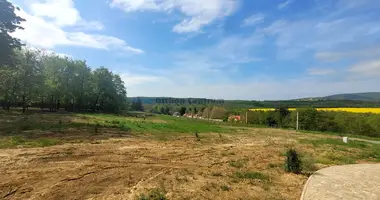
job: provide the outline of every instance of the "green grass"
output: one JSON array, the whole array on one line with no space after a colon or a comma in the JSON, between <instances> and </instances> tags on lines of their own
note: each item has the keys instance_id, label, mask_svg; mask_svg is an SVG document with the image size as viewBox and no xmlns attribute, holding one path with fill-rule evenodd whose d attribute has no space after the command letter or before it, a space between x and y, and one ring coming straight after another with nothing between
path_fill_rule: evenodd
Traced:
<instances>
[{"instance_id":1,"label":"green grass","mask_svg":"<svg viewBox=\"0 0 380 200\"><path fill-rule=\"evenodd\" d=\"M147 115L146 119L137 117L128 117L119 115L105 114L73 114L67 113L63 114L53 113L33 113L23 114L15 112L8 113L0 113L0 137L8 137L19 136L23 138L28 138L28 143L16 140L9 143L9 139L2 138L0 142L0 148L10 148L18 146L47 146L52 145L57 142L50 142L45 139L33 142L40 144L30 145L31 141L40 138L53 137L60 141L66 138L71 138L80 139L85 141L91 137L96 137L104 139L113 135L119 137L125 135L133 135L146 134L160 140L167 140L174 137L182 135L193 135L196 130L203 138L207 138L207 133L227 133L232 130L219 123L215 123L207 121L195 120L162 115ZM103 133L110 133L110 135L106 135Z\"/></svg>"},{"instance_id":2,"label":"green grass","mask_svg":"<svg viewBox=\"0 0 380 200\"><path fill-rule=\"evenodd\" d=\"M246 172L235 172L233 176L236 178L241 179L256 179L265 181L270 179L269 178L267 175L266 175L260 172L252 172L248 171Z\"/></svg>"},{"instance_id":3,"label":"green grass","mask_svg":"<svg viewBox=\"0 0 380 200\"><path fill-rule=\"evenodd\" d=\"M28 148L37 147L44 147L56 145L61 143L56 139L48 138L42 138L30 139L20 136L11 136L9 137L4 137L0 139L0 149L11 148L19 147L19 146Z\"/></svg>"},{"instance_id":4,"label":"green grass","mask_svg":"<svg viewBox=\"0 0 380 200\"><path fill-rule=\"evenodd\" d=\"M155 188L155 189L150 190L148 194L146 195L147 194L142 194L136 199L139 200L168 200L165 195L164 192L159 189Z\"/></svg>"},{"instance_id":5,"label":"green grass","mask_svg":"<svg viewBox=\"0 0 380 200\"><path fill-rule=\"evenodd\" d=\"M326 164L355 164L356 162L355 156L341 154L341 153L331 151L327 151L317 159L318 164L319 163Z\"/></svg>"},{"instance_id":6,"label":"green grass","mask_svg":"<svg viewBox=\"0 0 380 200\"><path fill-rule=\"evenodd\" d=\"M240 168L244 167L247 161L245 160L239 160L235 161L230 161L229 164L231 167Z\"/></svg>"},{"instance_id":7,"label":"green grass","mask_svg":"<svg viewBox=\"0 0 380 200\"><path fill-rule=\"evenodd\" d=\"M380 138L378 137L372 137L360 135L351 134L343 133L331 132L327 132L313 131L299 130L300 133L314 134L321 135L327 135L342 136L362 139L377 141L380 141Z\"/></svg>"},{"instance_id":8,"label":"green grass","mask_svg":"<svg viewBox=\"0 0 380 200\"><path fill-rule=\"evenodd\" d=\"M352 148L356 148L363 149L361 148L366 148L370 145L368 143L359 141L352 141L352 140L347 143L345 143L341 140L343 139L325 138L321 138L323 139L302 139L298 141L302 144L311 144L315 147L320 147L324 145L332 145L348 147Z\"/></svg>"},{"instance_id":9,"label":"green grass","mask_svg":"<svg viewBox=\"0 0 380 200\"><path fill-rule=\"evenodd\" d=\"M231 189L232 188L226 185L222 185L221 188L222 191L230 191Z\"/></svg>"},{"instance_id":10,"label":"green grass","mask_svg":"<svg viewBox=\"0 0 380 200\"><path fill-rule=\"evenodd\" d=\"M283 167L284 164L282 163L269 163L268 166L268 168L278 168Z\"/></svg>"},{"instance_id":11,"label":"green grass","mask_svg":"<svg viewBox=\"0 0 380 200\"><path fill-rule=\"evenodd\" d=\"M333 164L355 164L357 161L362 159L367 160L371 160L376 162L380 162L380 144L373 144L360 141L355 141L351 140L347 143L345 143L340 139L324 138L322 139L302 139L298 141L302 144L312 144L316 148L323 149L323 148L327 149L322 153L319 153L315 159L310 156L304 156L303 160L306 164L306 168L313 172L314 166L310 163Z\"/></svg>"},{"instance_id":12,"label":"green grass","mask_svg":"<svg viewBox=\"0 0 380 200\"><path fill-rule=\"evenodd\" d=\"M151 133L155 134L160 133L172 134L177 133L193 133L197 131L201 133L207 132L226 132L228 128L224 128L217 124L212 123L205 121L200 121L188 119L178 118L170 116L158 115L154 117L150 117L145 120L141 119L126 117L112 115L100 114L93 114L89 115L79 115L83 117L88 117L89 124L98 123L104 127L113 128L116 124L123 131L130 131L136 133Z\"/></svg>"}]
</instances>

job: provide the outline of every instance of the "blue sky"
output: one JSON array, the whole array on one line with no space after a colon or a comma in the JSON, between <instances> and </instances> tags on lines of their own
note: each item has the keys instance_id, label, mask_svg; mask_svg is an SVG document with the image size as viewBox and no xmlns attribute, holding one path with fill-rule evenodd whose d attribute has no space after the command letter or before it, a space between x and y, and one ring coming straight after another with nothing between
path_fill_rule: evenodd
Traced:
<instances>
[{"instance_id":1,"label":"blue sky","mask_svg":"<svg viewBox=\"0 0 380 200\"><path fill-rule=\"evenodd\" d=\"M376 0L203 0L79 0L11 0L22 9L17 14L27 20L23 25L25 29L15 32L14 36L20 38L30 46L84 60L93 68L104 66L121 75L127 87L128 96L159 96L265 100L287 99L327 95L341 93L380 91L380 1Z\"/></svg>"}]
</instances>

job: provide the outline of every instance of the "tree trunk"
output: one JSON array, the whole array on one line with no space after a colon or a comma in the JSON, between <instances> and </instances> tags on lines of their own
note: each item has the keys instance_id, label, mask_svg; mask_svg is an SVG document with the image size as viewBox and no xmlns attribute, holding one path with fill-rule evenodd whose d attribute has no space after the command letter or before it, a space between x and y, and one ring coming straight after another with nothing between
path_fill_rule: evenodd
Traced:
<instances>
[{"instance_id":1,"label":"tree trunk","mask_svg":"<svg viewBox=\"0 0 380 200\"><path fill-rule=\"evenodd\" d=\"M25 95L26 94L23 94L22 99L22 113L25 113L26 109L26 103L25 100L26 102Z\"/></svg>"}]
</instances>

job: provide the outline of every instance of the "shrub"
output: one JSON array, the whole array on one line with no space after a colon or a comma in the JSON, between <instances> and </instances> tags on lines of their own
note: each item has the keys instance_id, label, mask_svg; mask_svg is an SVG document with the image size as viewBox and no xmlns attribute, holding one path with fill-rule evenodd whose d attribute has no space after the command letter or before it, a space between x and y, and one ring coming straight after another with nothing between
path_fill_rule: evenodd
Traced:
<instances>
[{"instance_id":1,"label":"shrub","mask_svg":"<svg viewBox=\"0 0 380 200\"><path fill-rule=\"evenodd\" d=\"M121 122L117 120L112 120L111 123L114 124L119 124Z\"/></svg>"},{"instance_id":2,"label":"shrub","mask_svg":"<svg viewBox=\"0 0 380 200\"><path fill-rule=\"evenodd\" d=\"M259 172L237 172L233 175L237 178L242 179L255 179L264 180L268 180L268 177L265 175Z\"/></svg>"},{"instance_id":3,"label":"shrub","mask_svg":"<svg viewBox=\"0 0 380 200\"><path fill-rule=\"evenodd\" d=\"M127 126L127 125L123 123L124 124L120 124L120 130L123 131L131 131L131 128Z\"/></svg>"},{"instance_id":4,"label":"shrub","mask_svg":"<svg viewBox=\"0 0 380 200\"><path fill-rule=\"evenodd\" d=\"M156 188L150 191L148 195L142 194L138 197L138 200L168 200L165 196L165 194L160 190Z\"/></svg>"},{"instance_id":5,"label":"shrub","mask_svg":"<svg viewBox=\"0 0 380 200\"><path fill-rule=\"evenodd\" d=\"M285 167L285 171L297 174L301 173L302 169L301 168L301 162L300 157L296 150L292 149L289 149L286 154Z\"/></svg>"},{"instance_id":6,"label":"shrub","mask_svg":"<svg viewBox=\"0 0 380 200\"><path fill-rule=\"evenodd\" d=\"M196 137L198 141L200 141L200 137L198 131L195 131L195 137Z\"/></svg>"},{"instance_id":7,"label":"shrub","mask_svg":"<svg viewBox=\"0 0 380 200\"><path fill-rule=\"evenodd\" d=\"M226 185L222 185L221 187L222 191L228 191L232 189L230 187Z\"/></svg>"},{"instance_id":8,"label":"shrub","mask_svg":"<svg viewBox=\"0 0 380 200\"><path fill-rule=\"evenodd\" d=\"M100 124L98 123L96 123L95 129L95 133L98 133L99 127L100 129Z\"/></svg>"},{"instance_id":9,"label":"shrub","mask_svg":"<svg viewBox=\"0 0 380 200\"><path fill-rule=\"evenodd\" d=\"M242 161L230 161L229 164L231 167L240 168L244 167L245 163Z\"/></svg>"}]
</instances>

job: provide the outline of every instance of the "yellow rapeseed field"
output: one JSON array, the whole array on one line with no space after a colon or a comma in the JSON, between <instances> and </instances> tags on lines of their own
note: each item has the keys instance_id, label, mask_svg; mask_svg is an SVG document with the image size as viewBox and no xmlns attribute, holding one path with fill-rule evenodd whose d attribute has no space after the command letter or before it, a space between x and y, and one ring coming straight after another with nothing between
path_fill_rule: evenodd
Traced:
<instances>
[{"instance_id":1,"label":"yellow rapeseed field","mask_svg":"<svg viewBox=\"0 0 380 200\"><path fill-rule=\"evenodd\" d=\"M319 111L341 111L345 112L362 113L375 113L380 114L380 108L315 108ZM250 109L250 111L273 111L276 109L272 108L261 108L257 109ZM296 110L296 108L289 108L288 110L292 111Z\"/></svg>"}]
</instances>

